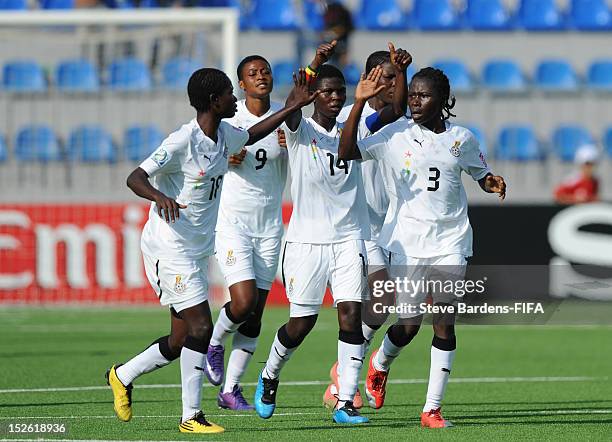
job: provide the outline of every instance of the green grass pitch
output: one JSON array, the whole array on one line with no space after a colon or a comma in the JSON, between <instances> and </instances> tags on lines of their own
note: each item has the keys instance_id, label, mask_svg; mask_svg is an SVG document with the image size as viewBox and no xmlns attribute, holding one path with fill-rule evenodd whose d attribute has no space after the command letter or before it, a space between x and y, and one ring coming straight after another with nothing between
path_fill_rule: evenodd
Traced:
<instances>
[{"instance_id":1,"label":"green grass pitch","mask_svg":"<svg viewBox=\"0 0 612 442\"><path fill-rule=\"evenodd\" d=\"M321 399L336 352L337 327L334 310L324 310L316 327L285 368L281 378L276 416L266 422L252 413L234 413L217 409L215 388L205 384L203 391L203 408L211 420L225 427L226 433L219 435L184 435L177 432L180 409L179 369L178 362L137 379L133 395L135 416L130 423L122 423L114 418L110 390L104 387L104 372L111 363L124 361L168 330L168 313L162 309L32 309L8 308L0 311L0 440L52 438L111 440L315 440L525 440L612 440L612 329L608 326L571 327L553 326L458 326L458 350L443 410L445 417L454 422L455 428L442 430L420 429L418 417L424 400L432 329L426 326L393 365L385 408L377 411L365 408L361 411L371 419L370 425L357 428L340 427L332 423L330 412L322 407ZM257 373L266 357L275 331L287 318L287 308L270 308L266 313L259 347L244 379L246 396L252 400ZM8 434L7 424L26 422L66 422L70 428L66 435Z\"/></svg>"}]
</instances>

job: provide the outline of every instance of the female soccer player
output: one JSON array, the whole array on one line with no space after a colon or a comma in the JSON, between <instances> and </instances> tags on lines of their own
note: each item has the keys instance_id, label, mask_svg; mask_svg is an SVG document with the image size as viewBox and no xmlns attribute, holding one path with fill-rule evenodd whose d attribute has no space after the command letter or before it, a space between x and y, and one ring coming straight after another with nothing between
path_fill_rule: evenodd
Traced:
<instances>
[{"instance_id":1,"label":"female soccer player","mask_svg":"<svg viewBox=\"0 0 612 442\"><path fill-rule=\"evenodd\" d=\"M216 238L216 256L229 288L231 300L221 310L214 329L207 355L206 372L208 378L213 385L220 385L224 376L224 351L226 338L233 333L232 349L228 363L225 383L218 395L219 407L235 410L253 409L245 400L239 383L256 348L266 298L276 274L283 230L282 215L282 195L286 180L287 151L279 145L276 134L271 134L250 146L239 156L230 157L230 164L234 164L227 173L221 198ZM237 127L248 128L282 108L282 105L270 102L273 80L269 63L261 56L254 55L245 58L238 66L239 87L245 92L245 100L239 101L236 115L227 122ZM327 60L334 49L336 42L320 44L310 67L315 70Z\"/></svg>"},{"instance_id":2,"label":"female soccer player","mask_svg":"<svg viewBox=\"0 0 612 442\"><path fill-rule=\"evenodd\" d=\"M200 407L201 389L207 350L212 332L212 323L208 300L207 268L209 256L213 253L214 235L223 177L227 171L229 155L237 153L245 146L257 142L275 130L288 116L314 100L316 93L309 94L300 89L292 91L284 108L247 130L237 128L220 120L233 117L236 111L236 98L229 78L220 70L205 68L193 73L188 84L188 94L191 106L196 109L196 117L166 138L155 152L130 174L126 183L137 195L152 201L148 220L143 230L141 245L147 276L162 305L170 305L171 319L171 334L155 341L146 349L123 365L113 365L107 373L107 380L113 392L115 412L120 420L129 421L132 416L131 397L133 380L180 357L183 411L179 431L189 433L219 433L225 429L207 421Z\"/></svg>"},{"instance_id":3,"label":"female soccer player","mask_svg":"<svg viewBox=\"0 0 612 442\"><path fill-rule=\"evenodd\" d=\"M413 120L400 120L384 128L370 137L357 141L357 133L360 116L366 102L372 95L364 92L371 79L363 79L357 87L355 104L347 121L340 142L339 157L346 160L377 160L382 166L393 198L377 243L388 252L391 276L415 280L433 278L436 270L451 280L463 279L465 272L466 260L472 253L472 233L467 214L467 200L460 175L464 171L477 180L484 191L498 194L501 199L505 199L506 187L504 179L491 173L473 135L468 129L447 122L456 101L450 94L450 86L447 76L439 69L425 68L418 72L409 84L408 101ZM406 311L397 322L388 329L381 347L371 355L365 392L378 409L383 405L387 378L391 363L418 332L422 318L418 308L428 293L421 291L416 293L396 294ZM421 423L423 427L439 428L452 425L441 415L441 404L455 353L456 343L453 314L434 315L430 376L426 402L421 415ZM435 291L432 295L434 304L452 304L455 300Z\"/></svg>"}]
</instances>

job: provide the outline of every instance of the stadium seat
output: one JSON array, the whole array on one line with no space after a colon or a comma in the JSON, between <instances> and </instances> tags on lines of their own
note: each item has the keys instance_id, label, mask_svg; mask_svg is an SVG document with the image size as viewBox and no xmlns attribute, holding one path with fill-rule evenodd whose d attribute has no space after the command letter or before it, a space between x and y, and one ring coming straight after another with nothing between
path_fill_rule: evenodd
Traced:
<instances>
[{"instance_id":1,"label":"stadium seat","mask_svg":"<svg viewBox=\"0 0 612 442\"><path fill-rule=\"evenodd\" d=\"M515 26L514 18L505 6L502 0L468 0L467 7L466 16L469 27L474 30L494 31L498 30L502 31L511 29Z\"/></svg>"},{"instance_id":2,"label":"stadium seat","mask_svg":"<svg viewBox=\"0 0 612 442\"><path fill-rule=\"evenodd\" d=\"M612 91L612 59L595 60L590 66L588 70L588 86L593 89L609 91Z\"/></svg>"},{"instance_id":3,"label":"stadium seat","mask_svg":"<svg viewBox=\"0 0 612 442\"><path fill-rule=\"evenodd\" d=\"M559 159L566 162L570 162L574 160L576 150L583 145L588 144L594 144L594 140L590 133L582 126L574 125L562 125L555 129L552 136L552 151L556 154Z\"/></svg>"},{"instance_id":4,"label":"stadium seat","mask_svg":"<svg viewBox=\"0 0 612 442\"><path fill-rule=\"evenodd\" d=\"M498 136L497 145L495 151L495 158L499 160L524 161L540 161L546 158L545 153L537 139L532 127L528 126L506 126L499 132Z\"/></svg>"},{"instance_id":5,"label":"stadium seat","mask_svg":"<svg viewBox=\"0 0 612 442\"><path fill-rule=\"evenodd\" d=\"M188 81L192 73L202 67L201 63L195 60L177 57L169 60L162 66L162 84L166 89L185 91L187 86Z\"/></svg>"},{"instance_id":6,"label":"stadium seat","mask_svg":"<svg viewBox=\"0 0 612 442\"><path fill-rule=\"evenodd\" d=\"M612 13L609 8L606 0L573 0L572 2L571 13L572 23L577 29L585 31L603 31L612 29Z\"/></svg>"},{"instance_id":7,"label":"stadium seat","mask_svg":"<svg viewBox=\"0 0 612 442\"><path fill-rule=\"evenodd\" d=\"M150 73L148 68L141 60L134 58L125 58L112 61L109 70L110 86L113 90L126 92L131 91L147 91L151 89L152 82Z\"/></svg>"},{"instance_id":8,"label":"stadium seat","mask_svg":"<svg viewBox=\"0 0 612 442\"><path fill-rule=\"evenodd\" d=\"M609 158L612 159L612 126L609 126L606 130L604 134L603 139L604 150L606 151Z\"/></svg>"},{"instance_id":9,"label":"stadium seat","mask_svg":"<svg viewBox=\"0 0 612 442\"><path fill-rule=\"evenodd\" d=\"M467 124L469 125L462 125L471 131L478 142L479 144L480 149L483 154L487 155L488 151L488 145L486 141L486 138L484 134L481 129L477 126Z\"/></svg>"},{"instance_id":10,"label":"stadium seat","mask_svg":"<svg viewBox=\"0 0 612 442\"><path fill-rule=\"evenodd\" d=\"M21 128L18 132L15 139L15 156L19 161L26 162L33 162L31 161L43 162L60 160L62 157L60 146L56 135L50 127L45 125L31 125Z\"/></svg>"},{"instance_id":11,"label":"stadium seat","mask_svg":"<svg viewBox=\"0 0 612 442\"><path fill-rule=\"evenodd\" d=\"M521 26L527 30L536 31L552 31L565 29L567 24L565 15L557 8L556 0L522 0L519 11L519 17Z\"/></svg>"},{"instance_id":12,"label":"stadium seat","mask_svg":"<svg viewBox=\"0 0 612 442\"><path fill-rule=\"evenodd\" d=\"M231 7L236 8L239 12L239 18L240 28L242 31L251 27L251 1L233 0L197 0L195 4L199 7ZM194 0L183 0L183 6L192 6Z\"/></svg>"},{"instance_id":13,"label":"stadium seat","mask_svg":"<svg viewBox=\"0 0 612 442\"><path fill-rule=\"evenodd\" d=\"M0 137L0 162L2 162L6 161L8 157L8 153L6 144L5 139L1 134Z\"/></svg>"},{"instance_id":14,"label":"stadium seat","mask_svg":"<svg viewBox=\"0 0 612 442\"><path fill-rule=\"evenodd\" d=\"M355 85L359 82L362 70L356 63L350 63L344 67L343 72L345 79L347 85Z\"/></svg>"},{"instance_id":15,"label":"stadium seat","mask_svg":"<svg viewBox=\"0 0 612 442\"><path fill-rule=\"evenodd\" d=\"M297 73L300 66L297 61L284 60L274 63L272 67L274 82L280 86L284 86L293 85L293 79L292 75L294 72Z\"/></svg>"},{"instance_id":16,"label":"stadium seat","mask_svg":"<svg viewBox=\"0 0 612 442\"><path fill-rule=\"evenodd\" d=\"M25 60L7 62L4 66L3 71L3 86L5 90L13 92L44 92L47 88L47 84L42 67L34 61Z\"/></svg>"},{"instance_id":17,"label":"stadium seat","mask_svg":"<svg viewBox=\"0 0 612 442\"><path fill-rule=\"evenodd\" d=\"M298 26L298 18L292 0L254 0L255 3L253 11L253 22L255 26L262 30L276 31L295 30Z\"/></svg>"},{"instance_id":18,"label":"stadium seat","mask_svg":"<svg viewBox=\"0 0 612 442\"><path fill-rule=\"evenodd\" d=\"M308 28L315 31L320 31L324 29L323 10L324 7L321 1L315 0L303 0L303 15L305 19L305 23Z\"/></svg>"},{"instance_id":19,"label":"stadium seat","mask_svg":"<svg viewBox=\"0 0 612 442\"><path fill-rule=\"evenodd\" d=\"M432 66L443 71L449 79L451 88L451 93L456 92L469 92L473 91L474 85L471 76L467 67L464 63L459 60L451 59L446 60L439 60L432 63Z\"/></svg>"},{"instance_id":20,"label":"stadium seat","mask_svg":"<svg viewBox=\"0 0 612 442\"><path fill-rule=\"evenodd\" d=\"M546 91L575 91L578 87L578 78L572 66L566 60L543 60L538 65L536 69L535 82L538 87Z\"/></svg>"},{"instance_id":21,"label":"stadium seat","mask_svg":"<svg viewBox=\"0 0 612 442\"><path fill-rule=\"evenodd\" d=\"M27 0L0 0L0 10L24 10L28 8L27 4Z\"/></svg>"},{"instance_id":22,"label":"stadium seat","mask_svg":"<svg viewBox=\"0 0 612 442\"><path fill-rule=\"evenodd\" d=\"M73 130L69 137L67 152L68 158L73 161L77 160L85 162L113 162L117 160L117 153L111 137L103 128L97 125L82 125Z\"/></svg>"},{"instance_id":23,"label":"stadium seat","mask_svg":"<svg viewBox=\"0 0 612 442\"><path fill-rule=\"evenodd\" d=\"M490 60L486 62L483 68L481 77L483 85L492 91L501 92L517 92L524 91L527 86L526 80L519 66L514 61L501 59L497 60Z\"/></svg>"},{"instance_id":24,"label":"stadium seat","mask_svg":"<svg viewBox=\"0 0 612 442\"><path fill-rule=\"evenodd\" d=\"M374 1L362 0L360 8L356 18L357 26L361 28L372 30L404 30L408 28L407 14L405 14L397 0L386 0Z\"/></svg>"},{"instance_id":25,"label":"stadium seat","mask_svg":"<svg viewBox=\"0 0 612 442\"><path fill-rule=\"evenodd\" d=\"M56 70L56 81L58 89L64 92L98 92L100 88L100 82L97 70L89 60L81 59L65 60L60 63Z\"/></svg>"},{"instance_id":26,"label":"stadium seat","mask_svg":"<svg viewBox=\"0 0 612 442\"><path fill-rule=\"evenodd\" d=\"M142 161L160 145L164 137L160 130L155 125L144 125L140 126L133 126L127 129L124 134L124 149L127 159L131 161Z\"/></svg>"},{"instance_id":27,"label":"stadium seat","mask_svg":"<svg viewBox=\"0 0 612 442\"><path fill-rule=\"evenodd\" d=\"M452 0L414 0L412 14L416 26L423 30L433 30L437 31L450 30L458 30L461 26L461 19L458 14L458 11L454 8Z\"/></svg>"},{"instance_id":28,"label":"stadium seat","mask_svg":"<svg viewBox=\"0 0 612 442\"><path fill-rule=\"evenodd\" d=\"M41 0L41 9L74 9L75 0Z\"/></svg>"}]
</instances>

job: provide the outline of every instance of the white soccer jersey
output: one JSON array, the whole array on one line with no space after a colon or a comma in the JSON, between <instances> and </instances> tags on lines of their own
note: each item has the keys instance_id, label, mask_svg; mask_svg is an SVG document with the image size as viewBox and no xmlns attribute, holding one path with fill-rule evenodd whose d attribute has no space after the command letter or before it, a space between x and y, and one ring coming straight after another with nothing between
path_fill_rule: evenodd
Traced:
<instances>
[{"instance_id":1,"label":"white soccer jersey","mask_svg":"<svg viewBox=\"0 0 612 442\"><path fill-rule=\"evenodd\" d=\"M400 120L385 127L375 134L357 143L364 160L375 159L384 165L385 181L392 184L391 191L393 195L378 242L380 246L390 251L408 256L425 258L453 254L472 255L472 232L467 213L467 198L461 180L461 172L467 172L475 181L480 179L490 172L477 142L470 130L446 122L446 132L437 134L409 120Z\"/></svg>"},{"instance_id":2,"label":"white soccer jersey","mask_svg":"<svg viewBox=\"0 0 612 442\"><path fill-rule=\"evenodd\" d=\"M389 204L389 198L388 193L385 189L381 167L376 161L370 161L361 163L361 172L364 183L364 190L369 213L371 236L371 241L376 241L383 224ZM363 139L372 134L366 123L366 118L377 112L366 101L359 124L357 138L359 140ZM347 120L354 105L350 104L342 109L337 119L338 123L343 123Z\"/></svg>"},{"instance_id":3,"label":"white soccer jersey","mask_svg":"<svg viewBox=\"0 0 612 442\"><path fill-rule=\"evenodd\" d=\"M325 244L361 239L368 240L370 237L368 213L359 163L354 161L338 161L338 149L341 125L336 124L329 133L311 118L303 119L294 133L285 127L286 138L292 177L291 189L294 205L286 239L289 242Z\"/></svg>"},{"instance_id":4,"label":"white soccer jersey","mask_svg":"<svg viewBox=\"0 0 612 442\"><path fill-rule=\"evenodd\" d=\"M224 179L224 188L221 197L217 230L223 231L239 229L252 237L274 237L282 235L283 230L282 215L282 195L287 176L287 150L279 146L276 130L252 146L247 146L247 153L241 165L230 167ZM238 109L236 114L232 119L226 120L234 126L245 129L253 126L281 109L282 105L275 103L271 103L271 108L267 113L260 117L251 114L247 108L244 99L238 102Z\"/></svg>"},{"instance_id":5,"label":"white soccer jersey","mask_svg":"<svg viewBox=\"0 0 612 442\"><path fill-rule=\"evenodd\" d=\"M158 215L156 203L152 202L149 213L149 218L143 229L141 244L143 253L158 258L186 257L197 258L212 255L214 251L214 233L222 187L223 177L228 168L228 156L239 152L248 140L248 132L222 121L218 129L218 139L216 143L206 136L194 119L167 137L156 151L139 166L151 177L153 186L170 198L174 199L180 204L187 205L186 209L180 209L180 218L174 223L168 223Z\"/></svg>"}]
</instances>

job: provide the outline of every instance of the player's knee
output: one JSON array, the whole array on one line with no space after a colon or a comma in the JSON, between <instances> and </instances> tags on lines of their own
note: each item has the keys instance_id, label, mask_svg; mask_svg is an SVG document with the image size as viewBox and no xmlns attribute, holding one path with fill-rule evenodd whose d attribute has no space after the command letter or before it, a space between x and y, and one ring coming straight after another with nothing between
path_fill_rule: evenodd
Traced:
<instances>
[{"instance_id":1,"label":"player's knee","mask_svg":"<svg viewBox=\"0 0 612 442\"><path fill-rule=\"evenodd\" d=\"M253 321L249 320L241 325L238 329L238 332L243 335L250 338L257 338L260 334L262 324L260 320Z\"/></svg>"},{"instance_id":2,"label":"player's knee","mask_svg":"<svg viewBox=\"0 0 612 442\"><path fill-rule=\"evenodd\" d=\"M446 351L454 351L456 348L456 338L454 334L450 337L444 338L435 334L432 340L432 346L441 350Z\"/></svg>"},{"instance_id":3,"label":"player's knee","mask_svg":"<svg viewBox=\"0 0 612 442\"><path fill-rule=\"evenodd\" d=\"M236 323L242 323L248 320L253 314L257 305L257 296L243 296L232 300L231 303L227 303L225 307L227 316L232 322Z\"/></svg>"},{"instance_id":4,"label":"player's knee","mask_svg":"<svg viewBox=\"0 0 612 442\"><path fill-rule=\"evenodd\" d=\"M434 323L433 326L435 336L445 340L455 340L455 329L454 324L438 323Z\"/></svg>"},{"instance_id":5,"label":"player's knee","mask_svg":"<svg viewBox=\"0 0 612 442\"><path fill-rule=\"evenodd\" d=\"M167 360L172 361L178 358L180 354L184 341L184 335L180 344L176 342L176 338L173 341L172 336L164 336L155 341L159 346L159 351Z\"/></svg>"},{"instance_id":6,"label":"player's knee","mask_svg":"<svg viewBox=\"0 0 612 442\"><path fill-rule=\"evenodd\" d=\"M206 318L200 318L199 320L193 321L189 324L189 329L188 333L190 337L193 337L200 340L210 340L212 333L213 328L211 322Z\"/></svg>"},{"instance_id":7,"label":"player's knee","mask_svg":"<svg viewBox=\"0 0 612 442\"><path fill-rule=\"evenodd\" d=\"M283 330L283 334L285 334L290 343L294 343L293 347L300 345L315 325L318 315L313 315L311 316L294 318L290 318L289 322L279 329L279 340L281 335L281 330Z\"/></svg>"},{"instance_id":8,"label":"player's knee","mask_svg":"<svg viewBox=\"0 0 612 442\"><path fill-rule=\"evenodd\" d=\"M403 347L409 344L416 335L417 335L421 325L415 324L393 324L387 331L387 335L393 344L398 347Z\"/></svg>"},{"instance_id":9,"label":"player's knee","mask_svg":"<svg viewBox=\"0 0 612 442\"><path fill-rule=\"evenodd\" d=\"M340 330L348 332L357 332L361 333L361 304L357 302L343 302L338 304L338 318Z\"/></svg>"}]
</instances>

